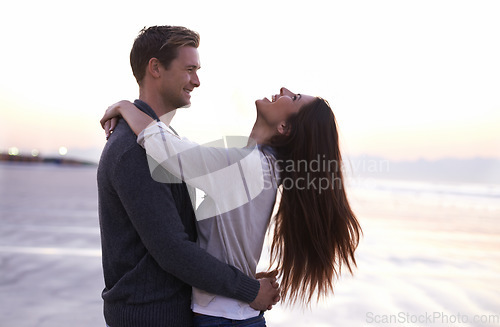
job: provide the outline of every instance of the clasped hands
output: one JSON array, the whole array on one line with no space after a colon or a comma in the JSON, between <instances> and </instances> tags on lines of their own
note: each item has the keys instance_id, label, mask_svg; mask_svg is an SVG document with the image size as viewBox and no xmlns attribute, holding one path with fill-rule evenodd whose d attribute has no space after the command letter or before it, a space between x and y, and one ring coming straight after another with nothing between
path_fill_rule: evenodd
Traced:
<instances>
[{"instance_id":1,"label":"clasped hands","mask_svg":"<svg viewBox=\"0 0 500 327\"><path fill-rule=\"evenodd\" d=\"M269 272L261 272L256 274L256 277L260 283L260 287L258 295L252 303L249 305L256 310L263 311L272 309L272 306L279 302L280 298L280 294L279 285L276 280L277 270Z\"/></svg>"}]
</instances>

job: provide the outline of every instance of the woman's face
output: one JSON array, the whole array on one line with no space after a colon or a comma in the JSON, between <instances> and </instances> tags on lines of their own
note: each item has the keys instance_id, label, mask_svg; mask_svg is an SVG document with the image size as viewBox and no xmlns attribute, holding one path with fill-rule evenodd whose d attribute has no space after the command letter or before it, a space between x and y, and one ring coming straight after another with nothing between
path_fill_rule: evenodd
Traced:
<instances>
[{"instance_id":1,"label":"woman's face","mask_svg":"<svg viewBox=\"0 0 500 327\"><path fill-rule=\"evenodd\" d=\"M281 123L285 122L291 115L298 112L302 106L313 101L315 97L308 95L300 94L296 94L283 87L280 90L279 94L273 95L271 100L266 98L255 101L258 117L264 120L268 125L277 127Z\"/></svg>"}]
</instances>

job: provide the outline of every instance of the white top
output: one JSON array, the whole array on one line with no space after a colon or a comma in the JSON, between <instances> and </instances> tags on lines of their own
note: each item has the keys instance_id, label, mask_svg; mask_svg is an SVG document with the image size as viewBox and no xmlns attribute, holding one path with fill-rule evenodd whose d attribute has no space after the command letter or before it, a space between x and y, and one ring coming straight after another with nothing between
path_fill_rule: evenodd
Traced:
<instances>
[{"instance_id":1,"label":"white top","mask_svg":"<svg viewBox=\"0 0 500 327\"><path fill-rule=\"evenodd\" d=\"M196 211L198 234L198 245L220 260L237 268L251 277L255 276L257 264L260 258L265 235L276 199L277 179L275 175L278 171L273 154L257 146L242 148L218 146L204 147L172 134L164 123L158 122L142 131L137 142L146 149L153 178L160 176L158 168L164 168L188 184L205 192L206 196ZM240 320L257 316L260 312L253 309L246 303L193 288L192 308L194 312L208 315ZM242 138L225 138L226 143L242 142Z\"/></svg>"}]
</instances>

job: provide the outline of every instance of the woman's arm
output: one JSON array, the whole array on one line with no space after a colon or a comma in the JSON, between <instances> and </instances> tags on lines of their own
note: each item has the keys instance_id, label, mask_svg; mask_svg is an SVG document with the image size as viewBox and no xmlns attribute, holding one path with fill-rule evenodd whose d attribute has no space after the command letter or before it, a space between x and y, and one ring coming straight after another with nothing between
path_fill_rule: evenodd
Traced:
<instances>
[{"instance_id":1,"label":"woman's arm","mask_svg":"<svg viewBox=\"0 0 500 327\"><path fill-rule=\"evenodd\" d=\"M116 126L119 117L123 117L127 122L130 127L137 136L145 129L150 125L156 121L136 107L131 102L126 100L123 100L110 106L106 111L100 122L102 127L105 131L107 138L110 135Z\"/></svg>"},{"instance_id":2,"label":"woman's arm","mask_svg":"<svg viewBox=\"0 0 500 327\"><path fill-rule=\"evenodd\" d=\"M245 148L225 148L223 143L220 147L207 147L201 146L184 138L182 139L172 133L164 123L155 121L127 101L121 101L109 107L101 120L101 124L108 134L115 127L118 117L122 116L127 122L138 137L138 143L145 149L147 154L154 162L150 161L150 169L153 177L163 175L157 169L159 165L175 176L183 180L188 184L204 191L211 197L216 205L214 212L204 214L206 218L232 210L246 203L258 195L264 188L263 172L260 152L257 147Z\"/></svg>"},{"instance_id":3,"label":"woman's arm","mask_svg":"<svg viewBox=\"0 0 500 327\"><path fill-rule=\"evenodd\" d=\"M214 196L221 193L220 188L230 191L242 185L241 174L245 175L253 182L256 177L262 175L262 170L259 151L257 147L249 148L225 148L222 138L217 146L203 146L175 135L161 122L156 122L140 133L137 142L145 149L147 154L165 169L188 184L204 191L209 195Z\"/></svg>"},{"instance_id":4,"label":"woman's arm","mask_svg":"<svg viewBox=\"0 0 500 327\"><path fill-rule=\"evenodd\" d=\"M242 206L260 194L266 186L264 182L264 171L260 151L257 147L249 148L233 148L217 147L205 147L175 135L170 132L165 124L160 121L141 132L138 138L138 143L144 147L148 156L155 160L149 163L154 172L159 165L188 184L204 191L210 197L206 199L210 205L203 206L203 210L197 210L196 215L198 220L204 219L225 213Z\"/></svg>"}]
</instances>

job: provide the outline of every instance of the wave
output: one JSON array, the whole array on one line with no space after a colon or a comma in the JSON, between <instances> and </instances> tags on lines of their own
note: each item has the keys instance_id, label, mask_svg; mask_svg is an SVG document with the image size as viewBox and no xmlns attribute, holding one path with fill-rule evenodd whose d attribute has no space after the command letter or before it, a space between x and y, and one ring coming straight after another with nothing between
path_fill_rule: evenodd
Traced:
<instances>
[{"instance_id":1,"label":"wave","mask_svg":"<svg viewBox=\"0 0 500 327\"><path fill-rule=\"evenodd\" d=\"M479 183L451 183L422 181L400 180L396 180L368 178L362 179L351 179L348 184L355 189L362 189L396 193L400 194L404 193L417 195L418 194L443 195L465 197L475 197L500 199L500 185Z\"/></svg>"}]
</instances>

